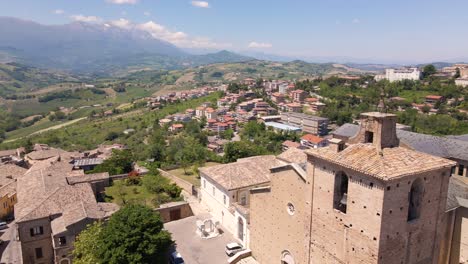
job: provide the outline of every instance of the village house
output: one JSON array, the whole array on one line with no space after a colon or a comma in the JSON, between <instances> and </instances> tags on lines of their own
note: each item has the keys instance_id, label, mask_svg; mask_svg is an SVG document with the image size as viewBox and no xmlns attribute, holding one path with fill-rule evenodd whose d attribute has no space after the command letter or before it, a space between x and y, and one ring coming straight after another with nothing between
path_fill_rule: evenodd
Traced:
<instances>
[{"instance_id":1,"label":"village house","mask_svg":"<svg viewBox=\"0 0 468 264\"><path fill-rule=\"evenodd\" d=\"M282 150L285 151L291 148L297 148L301 147L301 144L300 143L289 140L287 140L283 142L281 146L282 146Z\"/></svg>"},{"instance_id":2,"label":"village house","mask_svg":"<svg viewBox=\"0 0 468 264\"><path fill-rule=\"evenodd\" d=\"M323 110L326 106L326 104L321 102L313 102L315 103L311 103L310 106L311 111L315 112L319 112Z\"/></svg>"},{"instance_id":3,"label":"village house","mask_svg":"<svg viewBox=\"0 0 468 264\"><path fill-rule=\"evenodd\" d=\"M73 244L78 234L89 224L95 221L105 219L118 209L117 205L108 203L101 203L96 201L96 194L103 191L105 186L109 185L109 175L105 173L84 175L83 171L73 171L73 164L71 164L73 153L61 152L56 151L56 155L43 159L37 160L27 172L17 180L17 191L18 201L14 209L19 238L21 245L22 258L24 264L43 263L54 263L67 264L72 263L72 256ZM48 157L51 151L44 150L43 156L37 150L34 156Z\"/></svg>"},{"instance_id":4,"label":"village house","mask_svg":"<svg viewBox=\"0 0 468 264\"><path fill-rule=\"evenodd\" d=\"M282 103L286 102L285 101L285 95L278 92L276 92L271 94L270 98L272 101L273 102L277 104Z\"/></svg>"},{"instance_id":5,"label":"village house","mask_svg":"<svg viewBox=\"0 0 468 264\"><path fill-rule=\"evenodd\" d=\"M299 90L294 90L290 92L290 96L293 101L293 102L302 103L303 103L305 99L307 96L307 92L303 91L305 90L301 90L297 89Z\"/></svg>"},{"instance_id":6,"label":"village house","mask_svg":"<svg viewBox=\"0 0 468 264\"><path fill-rule=\"evenodd\" d=\"M427 95L425 98L425 103L430 104L434 104L438 102L440 103L444 101L446 99L442 96L436 95Z\"/></svg>"},{"instance_id":7,"label":"village house","mask_svg":"<svg viewBox=\"0 0 468 264\"><path fill-rule=\"evenodd\" d=\"M468 78L458 78L455 80L455 84L458 86L467 87L468 85Z\"/></svg>"},{"instance_id":8,"label":"village house","mask_svg":"<svg viewBox=\"0 0 468 264\"><path fill-rule=\"evenodd\" d=\"M290 104L286 104L287 113L288 112L298 113L302 112L302 108L303 108L301 104L297 103L288 103Z\"/></svg>"},{"instance_id":9,"label":"village house","mask_svg":"<svg viewBox=\"0 0 468 264\"><path fill-rule=\"evenodd\" d=\"M183 124L172 124L169 129L171 132L176 133L177 133L183 130L184 126Z\"/></svg>"},{"instance_id":10,"label":"village house","mask_svg":"<svg viewBox=\"0 0 468 264\"><path fill-rule=\"evenodd\" d=\"M250 86L255 85L256 81L255 79L251 78L246 78L242 81L242 85L243 84Z\"/></svg>"},{"instance_id":11,"label":"village house","mask_svg":"<svg viewBox=\"0 0 468 264\"><path fill-rule=\"evenodd\" d=\"M209 107L205 109L204 116L208 119L217 119L217 114L216 110L212 109L214 108Z\"/></svg>"},{"instance_id":12,"label":"village house","mask_svg":"<svg viewBox=\"0 0 468 264\"><path fill-rule=\"evenodd\" d=\"M18 166L14 164L0 164L0 219L4 220L13 214L14 210L14 206L17 202L16 185L17 187L17 178L23 176L28 169Z\"/></svg>"},{"instance_id":13,"label":"village house","mask_svg":"<svg viewBox=\"0 0 468 264\"><path fill-rule=\"evenodd\" d=\"M324 147L328 145L328 140L315 135L309 134L307 134L301 137L300 145L307 148L317 148Z\"/></svg>"}]
</instances>

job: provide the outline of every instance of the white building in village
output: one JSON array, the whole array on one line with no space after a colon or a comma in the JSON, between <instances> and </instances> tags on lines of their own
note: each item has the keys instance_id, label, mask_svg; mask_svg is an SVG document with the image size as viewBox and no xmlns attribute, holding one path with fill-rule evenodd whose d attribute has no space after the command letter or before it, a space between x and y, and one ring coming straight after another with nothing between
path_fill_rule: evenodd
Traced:
<instances>
[{"instance_id":1,"label":"white building in village","mask_svg":"<svg viewBox=\"0 0 468 264\"><path fill-rule=\"evenodd\" d=\"M247 248L249 248L250 238L250 232L249 228L250 220L250 191L258 188L267 186L270 182L270 169L292 163L306 163L306 155L300 149L290 149L278 156L269 155L252 157L240 159L233 163L201 168L200 173L201 180L200 195L201 203L208 207L213 217L215 222L219 222L221 226L231 233Z\"/></svg>"},{"instance_id":2,"label":"white building in village","mask_svg":"<svg viewBox=\"0 0 468 264\"><path fill-rule=\"evenodd\" d=\"M375 80L379 81L385 79L390 81L390 82L406 80L420 80L421 78L421 71L417 68L412 68L390 69L385 69L385 74L375 75Z\"/></svg>"}]
</instances>

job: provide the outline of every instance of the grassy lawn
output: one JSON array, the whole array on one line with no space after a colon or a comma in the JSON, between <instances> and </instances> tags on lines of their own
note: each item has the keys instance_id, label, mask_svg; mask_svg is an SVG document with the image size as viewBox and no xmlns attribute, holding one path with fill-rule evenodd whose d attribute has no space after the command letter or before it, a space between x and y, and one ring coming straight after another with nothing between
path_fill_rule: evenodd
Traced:
<instances>
[{"instance_id":1,"label":"grassy lawn","mask_svg":"<svg viewBox=\"0 0 468 264\"><path fill-rule=\"evenodd\" d=\"M187 181L194 185L195 186L199 187L200 185L200 179L197 175L193 173L193 166L191 167L186 169L188 174L190 175L185 174L183 168L176 169L168 171L168 172L177 177ZM221 163L212 162L208 162L206 163L205 163L204 167L208 167L218 165Z\"/></svg>"},{"instance_id":2,"label":"grassy lawn","mask_svg":"<svg viewBox=\"0 0 468 264\"><path fill-rule=\"evenodd\" d=\"M152 200L156 198L156 195L149 193L145 187L137 185L126 186L122 180L117 180L113 182L112 186L105 188L106 197L105 198L106 202L110 202L115 203L121 206L124 204L124 199L126 203L133 203L144 204L149 206L154 207Z\"/></svg>"}]
</instances>

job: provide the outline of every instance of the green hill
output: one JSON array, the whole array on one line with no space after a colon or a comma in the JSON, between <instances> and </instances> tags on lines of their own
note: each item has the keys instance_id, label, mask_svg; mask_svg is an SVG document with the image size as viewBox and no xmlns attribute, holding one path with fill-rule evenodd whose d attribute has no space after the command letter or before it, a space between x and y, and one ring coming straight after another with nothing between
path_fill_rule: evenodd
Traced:
<instances>
[{"instance_id":1,"label":"green hill","mask_svg":"<svg viewBox=\"0 0 468 264\"><path fill-rule=\"evenodd\" d=\"M5 64L0 64L0 97L6 97L19 94L33 92L53 84L68 82L79 82L78 78L68 74L52 71L43 70L36 68L16 63L7 63Z\"/></svg>"}]
</instances>

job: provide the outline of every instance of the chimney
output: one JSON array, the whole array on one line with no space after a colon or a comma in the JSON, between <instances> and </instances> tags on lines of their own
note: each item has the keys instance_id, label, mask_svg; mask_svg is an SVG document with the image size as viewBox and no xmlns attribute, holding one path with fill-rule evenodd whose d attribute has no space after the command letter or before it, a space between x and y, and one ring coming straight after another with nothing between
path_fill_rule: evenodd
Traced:
<instances>
[{"instance_id":1,"label":"chimney","mask_svg":"<svg viewBox=\"0 0 468 264\"><path fill-rule=\"evenodd\" d=\"M333 138L329 140L328 139L330 149L335 152L340 152L345 149L345 144L343 140L337 138Z\"/></svg>"},{"instance_id":2,"label":"chimney","mask_svg":"<svg viewBox=\"0 0 468 264\"><path fill-rule=\"evenodd\" d=\"M357 135L349 139L348 143L352 144L361 143L369 143L375 146L379 151L385 148L399 147L399 140L396 134L396 123L397 119L396 115L392 114L383 113L377 112L370 112L361 114L361 122L360 129Z\"/></svg>"}]
</instances>

